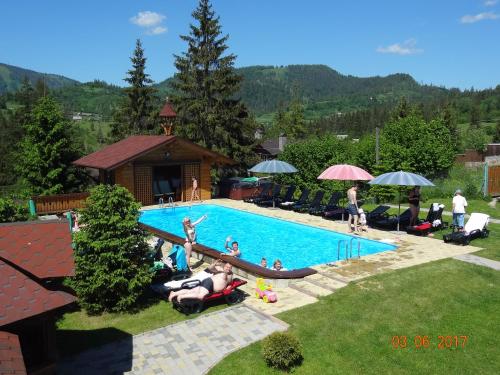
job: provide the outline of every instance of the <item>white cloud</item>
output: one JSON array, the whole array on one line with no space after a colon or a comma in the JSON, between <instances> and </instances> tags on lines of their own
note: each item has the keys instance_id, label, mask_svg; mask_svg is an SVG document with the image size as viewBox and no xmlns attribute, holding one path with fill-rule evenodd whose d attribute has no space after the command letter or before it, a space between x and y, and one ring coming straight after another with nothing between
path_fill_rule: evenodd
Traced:
<instances>
[{"instance_id":1,"label":"white cloud","mask_svg":"<svg viewBox=\"0 0 500 375\"><path fill-rule=\"evenodd\" d=\"M168 30L166 27L161 24L166 17L163 15L155 12L149 11L141 11L143 12L138 12L138 14L130 18L130 22L141 27L146 29L146 34L151 35L156 35L164 33Z\"/></svg>"},{"instance_id":2,"label":"white cloud","mask_svg":"<svg viewBox=\"0 0 500 375\"><path fill-rule=\"evenodd\" d=\"M397 43L390 45L386 47L378 47L376 51L380 53L386 53L402 55L410 55L424 52L423 49L416 48L416 39L412 38L407 40L402 43Z\"/></svg>"},{"instance_id":3,"label":"white cloud","mask_svg":"<svg viewBox=\"0 0 500 375\"><path fill-rule=\"evenodd\" d=\"M493 6L499 1L497 0L486 0L484 3L485 6Z\"/></svg>"},{"instance_id":4,"label":"white cloud","mask_svg":"<svg viewBox=\"0 0 500 375\"><path fill-rule=\"evenodd\" d=\"M148 30L147 33L150 35L156 35L164 33L167 31L167 28L162 26L158 26Z\"/></svg>"},{"instance_id":5,"label":"white cloud","mask_svg":"<svg viewBox=\"0 0 500 375\"><path fill-rule=\"evenodd\" d=\"M474 15L466 15L464 16L460 19L461 23L473 23L485 20L491 20L498 19L499 15L492 12L484 12Z\"/></svg>"}]
</instances>

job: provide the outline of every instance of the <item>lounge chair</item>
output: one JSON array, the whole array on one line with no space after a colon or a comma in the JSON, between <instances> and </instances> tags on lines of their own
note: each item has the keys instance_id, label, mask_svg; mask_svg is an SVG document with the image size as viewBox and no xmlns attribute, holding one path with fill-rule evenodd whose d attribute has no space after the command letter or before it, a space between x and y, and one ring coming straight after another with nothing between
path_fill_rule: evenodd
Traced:
<instances>
[{"instance_id":1,"label":"lounge chair","mask_svg":"<svg viewBox=\"0 0 500 375\"><path fill-rule=\"evenodd\" d=\"M455 231L455 226L453 232L449 234L444 235L443 239L445 243L453 242L458 244L467 245L469 244L471 240L478 238L484 238L488 237L489 233L487 227L489 220L489 215L480 213L472 213L465 226L463 231Z\"/></svg>"},{"instance_id":2,"label":"lounge chair","mask_svg":"<svg viewBox=\"0 0 500 375\"><path fill-rule=\"evenodd\" d=\"M312 208L317 209L321 204L321 202L324 196L324 191L322 190L318 190L320 191L317 191L313 199L310 203L305 203L301 205L298 205L293 208L294 211L299 212L307 212Z\"/></svg>"},{"instance_id":3,"label":"lounge chair","mask_svg":"<svg viewBox=\"0 0 500 375\"><path fill-rule=\"evenodd\" d=\"M187 264L185 251L183 246L178 245L174 246L168 257L161 258L161 244L155 254L155 260L153 282L156 283L172 279L179 280L187 278L191 273ZM159 256L161 260L156 260Z\"/></svg>"},{"instance_id":4,"label":"lounge chair","mask_svg":"<svg viewBox=\"0 0 500 375\"><path fill-rule=\"evenodd\" d=\"M257 200L268 199L269 197L269 193L271 189L272 185L270 184L263 184L260 193L257 194L251 197L247 198L244 199L244 202L249 203L254 203L256 199Z\"/></svg>"},{"instance_id":5,"label":"lounge chair","mask_svg":"<svg viewBox=\"0 0 500 375\"><path fill-rule=\"evenodd\" d=\"M227 304L230 305L241 302L243 298L242 293L236 288L247 283L247 281L236 278L221 292L213 293L206 296L201 300L197 299L186 298L179 302L175 297L172 301L172 307L187 315L194 313L200 313L203 309L206 303L219 300L224 299Z\"/></svg>"},{"instance_id":6,"label":"lounge chair","mask_svg":"<svg viewBox=\"0 0 500 375\"><path fill-rule=\"evenodd\" d=\"M298 200L294 201L290 200L291 201L286 201L279 204L279 207L286 210L292 210L296 205L300 205L304 204L307 200L309 196L310 192L310 190L306 188L302 190L301 194Z\"/></svg>"},{"instance_id":7,"label":"lounge chair","mask_svg":"<svg viewBox=\"0 0 500 375\"><path fill-rule=\"evenodd\" d=\"M260 206L272 206L274 201L275 203L279 198L279 194L280 196L282 186L280 184L276 184L273 188L272 193L270 198L260 200L256 200L254 203Z\"/></svg>"},{"instance_id":8,"label":"lounge chair","mask_svg":"<svg viewBox=\"0 0 500 375\"><path fill-rule=\"evenodd\" d=\"M269 200L260 202L258 206L269 206L278 205L283 202L287 202L292 200L293 199L293 195L296 189L296 185L290 185L287 189L285 195L281 197L274 198Z\"/></svg>"},{"instance_id":9,"label":"lounge chair","mask_svg":"<svg viewBox=\"0 0 500 375\"><path fill-rule=\"evenodd\" d=\"M386 219L390 216L386 213L390 208L390 206L384 205L379 205L373 210L369 212L366 212L366 216L367 222L370 226L372 222L379 220Z\"/></svg>"},{"instance_id":10,"label":"lounge chair","mask_svg":"<svg viewBox=\"0 0 500 375\"><path fill-rule=\"evenodd\" d=\"M399 221L399 228L405 228L409 225L411 217L411 212L409 208L402 213L398 216L390 216L372 221L370 225L374 227L383 229L392 230L396 230L398 226Z\"/></svg>"},{"instance_id":11,"label":"lounge chair","mask_svg":"<svg viewBox=\"0 0 500 375\"><path fill-rule=\"evenodd\" d=\"M162 180L154 180L153 187L153 193L155 201L159 201L161 197L166 203L167 199L165 198L169 195L173 196L176 194L175 193L172 188L169 181L164 179L160 179Z\"/></svg>"},{"instance_id":12,"label":"lounge chair","mask_svg":"<svg viewBox=\"0 0 500 375\"><path fill-rule=\"evenodd\" d=\"M337 192L333 192L327 204L325 205L320 205L318 209L316 210L310 210L309 213L313 215L322 216L323 216L326 211L332 211L340 208L338 205L339 201L342 196L342 193Z\"/></svg>"},{"instance_id":13,"label":"lounge chair","mask_svg":"<svg viewBox=\"0 0 500 375\"><path fill-rule=\"evenodd\" d=\"M442 214L444 209L444 205L437 203L433 203L430 208L428 212L427 217L423 222L418 223L418 225L412 226L407 228L406 230L408 234L421 235L427 235L431 232L436 230L440 230L446 227L448 223L442 221Z\"/></svg>"}]
</instances>

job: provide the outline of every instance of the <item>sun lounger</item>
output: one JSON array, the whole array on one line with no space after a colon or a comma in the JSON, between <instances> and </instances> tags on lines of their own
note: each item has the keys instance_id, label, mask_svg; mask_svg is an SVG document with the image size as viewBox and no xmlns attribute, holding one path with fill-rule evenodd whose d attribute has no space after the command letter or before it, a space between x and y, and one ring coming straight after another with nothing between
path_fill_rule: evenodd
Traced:
<instances>
[{"instance_id":1,"label":"sun lounger","mask_svg":"<svg viewBox=\"0 0 500 375\"><path fill-rule=\"evenodd\" d=\"M266 198L261 200L256 200L254 203L260 206L272 206L274 201L275 203L279 198L279 196L281 192L282 187L280 184L276 184L273 189L271 196L271 197Z\"/></svg>"},{"instance_id":2,"label":"sun lounger","mask_svg":"<svg viewBox=\"0 0 500 375\"><path fill-rule=\"evenodd\" d=\"M256 199L257 200L268 199L269 197L269 193L271 189L272 185L270 184L263 184L260 193L259 193L254 196L247 198L244 199L244 202L249 203L254 203Z\"/></svg>"},{"instance_id":3,"label":"sun lounger","mask_svg":"<svg viewBox=\"0 0 500 375\"><path fill-rule=\"evenodd\" d=\"M437 203L433 203L430 208L427 216L425 220L417 225L409 227L406 230L408 234L421 235L425 236L431 232L436 230L440 230L446 227L448 223L442 221L442 214L444 209L444 205Z\"/></svg>"},{"instance_id":4,"label":"sun lounger","mask_svg":"<svg viewBox=\"0 0 500 375\"><path fill-rule=\"evenodd\" d=\"M338 205L339 201L342 196L342 194L338 192L333 192L327 204L325 205L320 205L318 209L312 210L309 211L310 214L319 216L323 216L326 211L332 211L340 208Z\"/></svg>"},{"instance_id":5,"label":"sun lounger","mask_svg":"<svg viewBox=\"0 0 500 375\"><path fill-rule=\"evenodd\" d=\"M299 212L307 212L310 210L309 209L313 208L317 209L320 205L324 195L324 191L320 190L318 191L317 191L313 199L310 203L306 203L299 205L295 205L293 209L294 211Z\"/></svg>"},{"instance_id":6,"label":"sun lounger","mask_svg":"<svg viewBox=\"0 0 500 375\"><path fill-rule=\"evenodd\" d=\"M290 185L287 189L285 195L282 197L273 197L273 198L266 201L263 201L258 204L260 206L269 206L278 205L283 202L287 202L292 200L296 187L295 185Z\"/></svg>"},{"instance_id":7,"label":"sun lounger","mask_svg":"<svg viewBox=\"0 0 500 375\"><path fill-rule=\"evenodd\" d=\"M489 215L484 214L480 213L472 213L465 226L463 231L453 231L452 233L444 235L443 239L445 243L453 242L458 244L467 245L469 244L471 240L478 238L484 238L488 237L489 233L487 227L489 220Z\"/></svg>"},{"instance_id":8,"label":"sun lounger","mask_svg":"<svg viewBox=\"0 0 500 375\"><path fill-rule=\"evenodd\" d=\"M286 201L279 204L279 207L283 209L290 210L291 210L296 206L304 204L307 200L309 196L310 192L310 190L306 188L302 190L301 194L298 200L294 201Z\"/></svg>"},{"instance_id":9,"label":"sun lounger","mask_svg":"<svg viewBox=\"0 0 500 375\"><path fill-rule=\"evenodd\" d=\"M194 313L200 313L203 309L205 305L210 302L219 300L224 299L227 304L230 305L240 302L243 298L242 293L236 288L247 283L247 281L236 278L221 292L213 293L208 295L201 300L197 299L184 298L180 303L175 297L172 301L172 307L183 313L187 315Z\"/></svg>"},{"instance_id":10,"label":"sun lounger","mask_svg":"<svg viewBox=\"0 0 500 375\"><path fill-rule=\"evenodd\" d=\"M390 230L396 230L398 226L399 221L399 228L405 228L409 225L411 217L411 212L409 208L399 215L399 220L397 215L395 216L390 216L376 220L372 220L370 224L372 226L378 228Z\"/></svg>"}]
</instances>

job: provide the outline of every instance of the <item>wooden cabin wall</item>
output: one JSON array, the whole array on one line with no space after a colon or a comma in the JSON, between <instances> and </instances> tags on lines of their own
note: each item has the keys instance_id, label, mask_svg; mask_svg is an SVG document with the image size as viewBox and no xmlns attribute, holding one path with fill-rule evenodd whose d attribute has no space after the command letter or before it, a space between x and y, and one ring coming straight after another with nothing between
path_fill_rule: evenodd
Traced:
<instances>
[{"instance_id":1,"label":"wooden cabin wall","mask_svg":"<svg viewBox=\"0 0 500 375\"><path fill-rule=\"evenodd\" d=\"M132 164L128 163L127 164L117 168L114 172L115 174L115 184L121 185L127 189L135 196L134 172L134 168Z\"/></svg>"},{"instance_id":2,"label":"wooden cabin wall","mask_svg":"<svg viewBox=\"0 0 500 375\"><path fill-rule=\"evenodd\" d=\"M207 200L211 199L211 173L210 175L211 168L211 164L210 160L204 159L201 164L200 169L200 179L199 183L200 187L200 196L201 200Z\"/></svg>"}]
</instances>

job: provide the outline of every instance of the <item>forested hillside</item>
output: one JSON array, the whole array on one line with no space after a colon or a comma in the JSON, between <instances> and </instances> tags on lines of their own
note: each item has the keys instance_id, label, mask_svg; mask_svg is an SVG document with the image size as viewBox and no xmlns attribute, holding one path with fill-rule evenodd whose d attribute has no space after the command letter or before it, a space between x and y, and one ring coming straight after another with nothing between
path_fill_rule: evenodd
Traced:
<instances>
[{"instance_id":1,"label":"forested hillside","mask_svg":"<svg viewBox=\"0 0 500 375\"><path fill-rule=\"evenodd\" d=\"M344 75L324 65L292 65L284 67L258 66L240 68L236 71L244 77L239 94L246 105L257 115L276 111L279 107L288 105L292 100L297 99L316 112L323 112L327 114L338 112L344 112L371 107L376 104L396 104L402 96L416 102L446 98L450 90L433 86L419 85L409 74L395 74L384 77L374 77L362 78ZM158 89L166 96L170 90L170 79L158 84Z\"/></svg>"},{"instance_id":2,"label":"forested hillside","mask_svg":"<svg viewBox=\"0 0 500 375\"><path fill-rule=\"evenodd\" d=\"M26 69L1 63L0 64L0 95L9 92L15 92L20 88L24 79L27 78L34 87L39 80L44 82L50 89L60 88L66 86L72 86L80 83L75 80L59 75L41 73Z\"/></svg>"}]
</instances>

